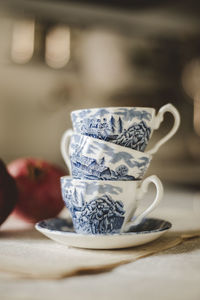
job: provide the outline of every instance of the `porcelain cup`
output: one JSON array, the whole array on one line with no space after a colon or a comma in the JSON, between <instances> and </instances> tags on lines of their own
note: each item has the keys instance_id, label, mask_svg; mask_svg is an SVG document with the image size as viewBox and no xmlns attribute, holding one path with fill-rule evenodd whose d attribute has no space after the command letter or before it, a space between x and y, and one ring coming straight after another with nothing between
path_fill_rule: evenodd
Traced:
<instances>
[{"instance_id":1,"label":"porcelain cup","mask_svg":"<svg viewBox=\"0 0 200 300\"><path fill-rule=\"evenodd\" d=\"M151 159L151 155L118 145L80 134L74 134L72 130L67 130L64 134L61 141L61 153L70 171L70 174L76 179L103 180L137 180L142 179L150 164Z\"/></svg>"},{"instance_id":2,"label":"porcelain cup","mask_svg":"<svg viewBox=\"0 0 200 300\"><path fill-rule=\"evenodd\" d=\"M65 203L70 212L72 219L75 231L80 234L114 234L127 232L132 226L137 225L142 221L142 219L155 209L160 202L163 196L163 187L161 182L157 176L153 175L142 181L105 181L77 180L70 177L69 176L61 177L61 184L62 196ZM151 205L136 217L135 213L140 200L148 190L148 184L153 183L156 187L156 195Z\"/></svg>"},{"instance_id":3,"label":"porcelain cup","mask_svg":"<svg viewBox=\"0 0 200 300\"><path fill-rule=\"evenodd\" d=\"M166 112L170 112L174 118L174 124L169 133L154 145L154 147L147 153L153 154L176 133L180 124L180 116L178 110L170 103L161 107L157 114L155 108L145 107L112 107L88 109L76 110L71 112L71 116L74 132L107 141L136 150L144 152L154 130L159 128Z\"/></svg>"}]
</instances>

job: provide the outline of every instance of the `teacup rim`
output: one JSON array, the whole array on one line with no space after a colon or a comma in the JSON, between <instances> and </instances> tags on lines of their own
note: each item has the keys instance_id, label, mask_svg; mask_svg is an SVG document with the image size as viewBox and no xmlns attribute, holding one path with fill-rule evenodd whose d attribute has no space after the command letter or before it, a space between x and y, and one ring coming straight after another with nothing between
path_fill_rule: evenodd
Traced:
<instances>
[{"instance_id":1,"label":"teacup rim","mask_svg":"<svg viewBox=\"0 0 200 300\"><path fill-rule=\"evenodd\" d=\"M152 110L155 114L156 110L154 107L150 107L136 106L110 106L108 107L103 107L87 108L79 109L71 111L71 116L74 112L75 113L83 111L87 111L89 110L91 111L105 109L109 110L113 109L117 110L115 109L124 109L122 108L130 109L137 108L135 109Z\"/></svg>"},{"instance_id":2,"label":"teacup rim","mask_svg":"<svg viewBox=\"0 0 200 300\"><path fill-rule=\"evenodd\" d=\"M75 132L76 131L72 130L73 132L72 136L73 135L77 135L85 138L91 139L91 141L97 141L103 144L104 143L109 143L109 146L111 143L111 147L115 147L120 149L120 148L122 149L123 147L123 151L131 152L140 154L145 156L149 159L151 160L152 159L152 155L147 152L149 151L145 152L140 151L130 148L131 147L127 147L106 141L90 136Z\"/></svg>"},{"instance_id":3,"label":"teacup rim","mask_svg":"<svg viewBox=\"0 0 200 300\"><path fill-rule=\"evenodd\" d=\"M89 182L87 183L97 182L103 184L116 183L114 184L119 183L140 183L144 180L142 179L130 180L98 180L94 179L96 180L84 179L77 179L75 178L71 175L65 175L60 177L60 181L68 179L66 180L72 180L76 182Z\"/></svg>"}]
</instances>

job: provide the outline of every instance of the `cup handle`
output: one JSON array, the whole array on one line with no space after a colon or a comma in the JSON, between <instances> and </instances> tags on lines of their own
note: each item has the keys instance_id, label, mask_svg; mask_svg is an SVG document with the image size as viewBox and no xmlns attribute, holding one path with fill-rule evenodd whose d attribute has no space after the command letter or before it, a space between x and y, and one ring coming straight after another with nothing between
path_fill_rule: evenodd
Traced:
<instances>
[{"instance_id":1,"label":"cup handle","mask_svg":"<svg viewBox=\"0 0 200 300\"><path fill-rule=\"evenodd\" d=\"M169 140L177 131L179 127L180 123L180 115L178 111L173 105L169 103L161 107L156 117L155 121L155 125L154 129L158 129L160 125L164 118L164 114L167 112L170 112L174 117L174 124L172 128L169 133L165 136L159 141L156 144L151 150L147 151L148 154L155 154L161 146Z\"/></svg>"},{"instance_id":2,"label":"cup handle","mask_svg":"<svg viewBox=\"0 0 200 300\"><path fill-rule=\"evenodd\" d=\"M135 218L134 220L127 223L124 230L125 232L129 230L131 226L133 226L138 225L145 216L146 216L156 208L160 202L163 197L163 186L160 180L156 175L152 175L152 176L147 177L142 183L139 189L139 192L137 196L137 199L140 200L148 190L148 187L150 183L154 183L154 184L156 187L156 195L154 200L148 208L136 217Z\"/></svg>"},{"instance_id":3,"label":"cup handle","mask_svg":"<svg viewBox=\"0 0 200 300\"><path fill-rule=\"evenodd\" d=\"M71 174L71 166L69 154L69 149L70 139L73 133L73 131L74 130L70 129L66 131L65 132L62 137L61 140L61 148L60 148L62 156Z\"/></svg>"}]
</instances>

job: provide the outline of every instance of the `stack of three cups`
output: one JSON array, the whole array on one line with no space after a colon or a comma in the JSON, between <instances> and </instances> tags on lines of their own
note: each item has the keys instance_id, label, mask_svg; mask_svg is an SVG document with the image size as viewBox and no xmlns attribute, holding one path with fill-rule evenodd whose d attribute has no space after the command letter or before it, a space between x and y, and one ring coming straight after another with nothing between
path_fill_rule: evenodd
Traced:
<instances>
[{"instance_id":1,"label":"stack of three cups","mask_svg":"<svg viewBox=\"0 0 200 300\"><path fill-rule=\"evenodd\" d=\"M61 153L71 173L71 177L61 177L61 186L63 199L71 214L75 232L83 234L106 234L123 233L129 231L131 226L137 224L158 205L163 195L163 187L158 177L154 175L149 177L142 181L143 177L149 166L153 155L159 148L163 144L171 138L176 132L180 123L180 117L178 112L173 105L167 104L160 109L157 115L155 109L151 108L137 107L115 107L77 110L72 112L71 115L73 126L73 130L67 130L64 134L61 141ZM145 153L145 150L154 130L159 128L160 124L163 120L164 112L171 112L174 117L174 125L170 132L164 137L150 150ZM147 209L137 216L135 214L139 201L147 190L148 185L152 182L156 187L156 196L152 203Z\"/></svg>"}]
</instances>

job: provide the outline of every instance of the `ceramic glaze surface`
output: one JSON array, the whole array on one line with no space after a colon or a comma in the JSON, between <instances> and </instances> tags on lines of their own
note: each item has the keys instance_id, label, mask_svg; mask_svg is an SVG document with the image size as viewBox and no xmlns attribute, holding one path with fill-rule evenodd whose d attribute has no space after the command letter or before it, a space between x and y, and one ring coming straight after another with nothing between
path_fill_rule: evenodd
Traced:
<instances>
[{"instance_id":1,"label":"ceramic glaze surface","mask_svg":"<svg viewBox=\"0 0 200 300\"><path fill-rule=\"evenodd\" d=\"M101 186L98 185L98 182L90 182L92 183L77 181L75 185L74 180L62 180L62 193L63 199L71 214L75 230L80 233L89 234L102 234L115 233L120 232L125 218L125 211L123 202L119 200L123 194L123 189L115 186L111 184L105 184Z\"/></svg>"},{"instance_id":2,"label":"ceramic glaze surface","mask_svg":"<svg viewBox=\"0 0 200 300\"><path fill-rule=\"evenodd\" d=\"M130 233L141 234L154 232L167 230L167 229L171 228L171 223L164 220L153 218L145 218L141 223L136 226L134 226L130 227L129 231L125 233L121 233L121 235L126 235ZM41 228L46 229L50 231L65 232L71 232L75 233L75 232L72 221L68 219L58 218L53 218L51 219L43 220L38 223Z\"/></svg>"},{"instance_id":3,"label":"ceramic glaze surface","mask_svg":"<svg viewBox=\"0 0 200 300\"><path fill-rule=\"evenodd\" d=\"M144 152L154 130L159 128L161 123L163 122L165 113L168 112L172 114L174 118L174 123L170 131L155 144L148 152L150 154L155 154L161 146L174 136L178 129L180 124L180 115L176 108L170 103L168 103L160 108L156 115L155 109L148 107L109 107L103 108L87 109L72 111L71 115L74 131L77 133L93 137L102 140L143 152Z\"/></svg>"},{"instance_id":4,"label":"ceramic glaze surface","mask_svg":"<svg viewBox=\"0 0 200 300\"><path fill-rule=\"evenodd\" d=\"M130 228L129 232L125 233L118 234L96 235L82 235L75 232L72 222L69 220L58 218L54 218L41 221L36 224L35 228L46 236L55 241L65 245L75 247L93 249L112 249L132 247L144 244L152 241L158 238L167 231L171 228L171 223L164 220L151 218L145 218L139 225Z\"/></svg>"},{"instance_id":5,"label":"ceramic glaze surface","mask_svg":"<svg viewBox=\"0 0 200 300\"><path fill-rule=\"evenodd\" d=\"M155 183L157 191L156 196L153 202L143 213L139 214L135 219L139 218L140 221L158 205L163 195L163 189L160 180L155 175L147 178L142 182L130 181L106 181L76 180L68 176L61 177L61 186L62 196L65 203L70 212L76 232L82 234L112 234L125 231L134 223L130 220L134 216L138 203L137 199L139 194L142 196L147 190L149 183Z\"/></svg>"},{"instance_id":6,"label":"ceramic glaze surface","mask_svg":"<svg viewBox=\"0 0 200 300\"><path fill-rule=\"evenodd\" d=\"M92 109L76 111L72 112L71 116L74 130L78 133L96 138L114 143L122 146L131 148L140 151L144 151L147 145L151 135L151 127L152 115L154 115L154 109L131 108L121 107L113 109L106 108L98 109Z\"/></svg>"},{"instance_id":7,"label":"ceramic glaze surface","mask_svg":"<svg viewBox=\"0 0 200 300\"><path fill-rule=\"evenodd\" d=\"M73 177L77 179L107 180L138 180L142 178L146 172L150 164L151 156L141 152L115 145L111 143L106 142L82 135L74 134L71 138L70 146L69 150L71 165L71 172Z\"/></svg>"}]
</instances>

